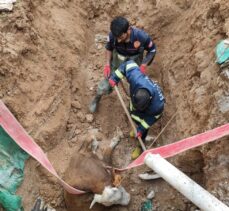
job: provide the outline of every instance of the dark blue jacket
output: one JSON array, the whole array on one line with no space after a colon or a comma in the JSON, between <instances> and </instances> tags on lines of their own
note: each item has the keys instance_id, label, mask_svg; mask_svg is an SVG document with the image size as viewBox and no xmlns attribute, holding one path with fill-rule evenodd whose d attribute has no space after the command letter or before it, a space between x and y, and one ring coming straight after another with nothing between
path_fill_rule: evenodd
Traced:
<instances>
[{"instance_id":1,"label":"dark blue jacket","mask_svg":"<svg viewBox=\"0 0 229 211\"><path fill-rule=\"evenodd\" d=\"M156 53L156 46L153 42L150 36L144 31L137 28L131 27L130 41L128 42L118 42L116 38L113 36L111 32L110 32L108 37L108 41L106 44L106 49L112 52L115 48L116 49L118 53L124 56L128 57L143 53L144 50L147 50L147 54L143 62L144 63L148 62Z\"/></svg>"},{"instance_id":2,"label":"dark blue jacket","mask_svg":"<svg viewBox=\"0 0 229 211\"><path fill-rule=\"evenodd\" d=\"M143 111L136 110L133 106L131 102L130 103L130 110L131 116L137 123L138 121L138 131L140 130L142 132L147 129L153 124L154 124L161 115L164 108L164 105L165 99L162 92L160 87L153 81L147 76L142 73L141 72L138 65L133 61L131 59L130 61L124 62L116 71L112 73L111 77L112 81L113 79L117 84L125 76L130 86L130 91L131 99L136 90L140 88L144 88L148 90L150 93L152 97L150 104L146 110L142 112Z\"/></svg>"}]
</instances>

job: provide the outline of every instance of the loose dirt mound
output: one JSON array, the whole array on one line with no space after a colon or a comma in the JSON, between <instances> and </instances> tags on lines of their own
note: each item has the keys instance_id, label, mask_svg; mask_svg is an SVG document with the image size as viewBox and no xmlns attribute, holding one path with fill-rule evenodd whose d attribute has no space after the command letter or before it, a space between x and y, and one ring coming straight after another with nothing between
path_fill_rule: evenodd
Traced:
<instances>
[{"instance_id":1,"label":"loose dirt mound","mask_svg":"<svg viewBox=\"0 0 229 211\"><path fill-rule=\"evenodd\" d=\"M88 110L88 103L95 92L98 81L103 77L102 71L104 63L104 45L95 41L96 34L106 35L109 30L109 23L114 16L125 15L135 26L143 28L153 37L158 49L155 61L148 69L149 76L158 81L163 88L167 100L164 117L150 130L150 135L156 135L176 111L176 117L157 142L160 146L207 130L228 122L229 114L228 92L229 88L228 78L222 77L218 67L215 63L214 48L218 41L229 36L229 9L227 0L197 0L191 1L181 0L169 1L155 0L151 1L129 0L96 1L56 0L39 0L30 1L17 1L14 7L14 11L10 13L0 12L0 38L1 43L0 60L0 96L16 117L34 139L47 153L50 160L61 177L68 165L71 155L83 140L83 136L93 129L97 128L109 138L113 136L116 126L120 127L127 136L117 148L113 159L114 165L125 166L130 162L130 152L136 144L133 140L128 140L129 124L115 93L103 98L98 112L93 117ZM229 205L229 188L228 184L229 174L228 137L176 157L172 160L176 165L220 199ZM113 207L106 210L138 210L148 191L155 190L154 207L161 211L176 210L195 210L194 206L163 181L143 182L138 179L137 174L147 169L143 167L125 173L123 183L124 187L131 193L131 204L127 207ZM66 210L62 195L63 191L55 179L32 159L26 163L25 179L18 193L22 195L25 210L29 210L38 194L58 210Z\"/></svg>"}]
</instances>

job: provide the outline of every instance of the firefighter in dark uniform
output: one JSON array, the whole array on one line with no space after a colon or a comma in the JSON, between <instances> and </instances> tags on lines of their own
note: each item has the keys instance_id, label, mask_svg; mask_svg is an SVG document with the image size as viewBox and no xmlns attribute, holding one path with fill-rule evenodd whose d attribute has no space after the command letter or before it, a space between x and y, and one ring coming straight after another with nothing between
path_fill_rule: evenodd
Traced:
<instances>
[{"instance_id":1,"label":"firefighter in dark uniform","mask_svg":"<svg viewBox=\"0 0 229 211\"><path fill-rule=\"evenodd\" d=\"M130 113L131 117L137 125L137 132L136 137L141 137L144 142L147 135L149 129L161 116L164 109L165 98L164 97L160 87L153 81L147 76L142 73L139 67L132 59L121 64L119 68L112 73L109 79L109 83L112 88L119 83L125 76L129 84L130 98L131 98L130 103Z\"/></svg>"},{"instance_id":2,"label":"firefighter in dark uniform","mask_svg":"<svg viewBox=\"0 0 229 211\"><path fill-rule=\"evenodd\" d=\"M110 28L111 32L109 33L108 40L106 46L106 63L104 69L104 79L99 83L96 95L90 104L89 109L92 113L96 111L97 107L102 95L106 94L110 94L112 90L108 82L111 73L115 70L125 61L129 59L133 60L140 66L140 70L145 74L147 65L150 65L153 60L156 53L156 47L151 38L147 33L142 30L130 26L128 21L123 17L116 17L111 23ZM144 51L147 51L146 55L143 59Z\"/></svg>"}]
</instances>

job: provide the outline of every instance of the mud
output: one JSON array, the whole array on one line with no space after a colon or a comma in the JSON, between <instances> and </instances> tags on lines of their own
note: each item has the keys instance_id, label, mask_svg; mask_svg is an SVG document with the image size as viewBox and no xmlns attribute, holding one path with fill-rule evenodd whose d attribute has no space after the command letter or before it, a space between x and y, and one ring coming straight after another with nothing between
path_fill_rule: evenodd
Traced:
<instances>
[{"instance_id":1,"label":"mud","mask_svg":"<svg viewBox=\"0 0 229 211\"><path fill-rule=\"evenodd\" d=\"M38 0L30 1L16 1L13 12L0 12L0 40L1 44L0 57L0 97L23 126L47 154L60 176L63 176L73 152L77 150L83 141L83 136L88 134L90 130L97 129L109 139L114 135L116 126L120 127L126 136L116 149L113 158L113 165L120 167L125 166L131 161L130 153L137 143L128 138L130 127L128 120L115 93L103 98L97 114L91 115L88 110L88 104L95 92L98 83L103 77L102 69L105 62L104 53L104 44L96 39L98 35L106 36L109 30L109 24L114 16L123 15L127 17L133 25L145 29L153 38L157 46L157 54L153 63L148 69L148 75L159 82L164 91L166 98L166 104L164 116L150 129L150 135L156 136L173 115L177 111L176 117L162 135L157 142L157 146L164 145L227 123L229 118L229 110L228 95L229 85L227 77L223 77L215 60L214 49L218 41L229 36L229 8L227 0L197 0L191 1L183 0L165 1L159 0L147 1L135 0L131 1L105 0L98 2L90 0ZM224 138L170 159L175 165L229 206L229 173L228 138ZM138 210L142 201L146 198L148 192L155 190L153 202L155 209L161 211L176 210L189 211L197 208L162 180L143 182L137 177L138 173L148 170L145 166L124 173L123 185L131 195L131 201L129 207L112 207L106 210ZM63 190L56 180L33 159L29 159L26 165L24 181L18 192L23 198L24 209L29 211L37 196L41 196L52 206L61 211L65 211L65 204L63 198Z\"/></svg>"}]
</instances>

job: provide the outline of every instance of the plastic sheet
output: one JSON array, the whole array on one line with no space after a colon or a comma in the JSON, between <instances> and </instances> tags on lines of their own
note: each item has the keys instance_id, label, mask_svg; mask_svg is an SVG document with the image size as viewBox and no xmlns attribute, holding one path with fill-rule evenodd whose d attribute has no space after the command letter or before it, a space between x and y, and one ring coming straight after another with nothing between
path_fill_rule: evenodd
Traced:
<instances>
[{"instance_id":1,"label":"plastic sheet","mask_svg":"<svg viewBox=\"0 0 229 211\"><path fill-rule=\"evenodd\" d=\"M15 193L17 189L23 180L24 176L24 166L25 160L30 156L25 152L23 151L5 131L0 125L0 179L1 177L0 184L0 203L4 208L7 211L16 211L23 210L21 202L21 197L16 195Z\"/></svg>"},{"instance_id":2,"label":"plastic sheet","mask_svg":"<svg viewBox=\"0 0 229 211\"><path fill-rule=\"evenodd\" d=\"M229 40L223 40L219 42L216 47L216 52L217 62L218 64L222 64L229 60Z\"/></svg>"}]
</instances>

